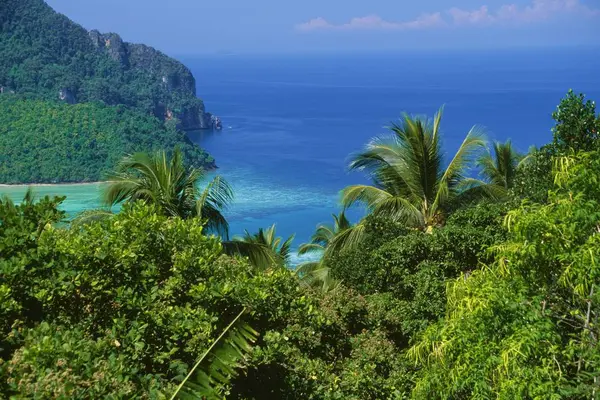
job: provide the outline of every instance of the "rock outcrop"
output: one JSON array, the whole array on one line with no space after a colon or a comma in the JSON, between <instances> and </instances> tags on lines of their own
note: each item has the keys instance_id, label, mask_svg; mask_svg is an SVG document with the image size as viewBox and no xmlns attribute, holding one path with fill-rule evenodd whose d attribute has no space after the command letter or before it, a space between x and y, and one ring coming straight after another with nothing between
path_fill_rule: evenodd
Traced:
<instances>
[{"instance_id":1,"label":"rock outcrop","mask_svg":"<svg viewBox=\"0 0 600 400\"><path fill-rule=\"evenodd\" d=\"M27 93L43 99L59 99L67 103L102 102L109 105L123 105L142 110L165 121L169 118L178 120L178 126L184 130L210 129L214 125L201 100L196 96L196 83L193 75L183 64L148 46L125 42L117 33L102 33L96 30L89 31L55 11L42 0L0 0L0 85L5 92Z\"/></svg>"},{"instance_id":2,"label":"rock outcrop","mask_svg":"<svg viewBox=\"0 0 600 400\"><path fill-rule=\"evenodd\" d=\"M58 95L59 99L69 104L75 104L77 101L75 97L75 96L70 89L66 88L61 88Z\"/></svg>"},{"instance_id":3,"label":"rock outcrop","mask_svg":"<svg viewBox=\"0 0 600 400\"><path fill-rule=\"evenodd\" d=\"M160 90L164 95L165 101L154 102L152 112L156 116L165 120L178 119L178 128L186 130L213 129L214 125L201 100L197 98L195 79L190 70L181 63L167 56L154 48L141 44L132 44L123 41L119 35L114 33L103 34L95 30L89 31L89 36L95 48L107 55L124 69L130 71L138 71L147 74L155 83L159 83ZM179 104L174 104L173 98L182 99L187 103L183 107ZM173 109L181 110L175 113Z\"/></svg>"}]
</instances>

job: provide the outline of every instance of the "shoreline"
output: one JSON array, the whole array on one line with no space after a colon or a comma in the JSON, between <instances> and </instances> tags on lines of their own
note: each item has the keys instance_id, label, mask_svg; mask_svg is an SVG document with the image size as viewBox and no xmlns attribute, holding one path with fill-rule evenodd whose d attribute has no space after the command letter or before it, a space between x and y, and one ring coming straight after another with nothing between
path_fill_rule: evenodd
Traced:
<instances>
[{"instance_id":1,"label":"shoreline","mask_svg":"<svg viewBox=\"0 0 600 400\"><path fill-rule=\"evenodd\" d=\"M15 184L0 184L0 188L25 188L33 186L42 187L55 187L53 186L59 187L70 186L93 185L97 185L109 182L107 181L97 181L97 182L63 183L37 183Z\"/></svg>"}]
</instances>

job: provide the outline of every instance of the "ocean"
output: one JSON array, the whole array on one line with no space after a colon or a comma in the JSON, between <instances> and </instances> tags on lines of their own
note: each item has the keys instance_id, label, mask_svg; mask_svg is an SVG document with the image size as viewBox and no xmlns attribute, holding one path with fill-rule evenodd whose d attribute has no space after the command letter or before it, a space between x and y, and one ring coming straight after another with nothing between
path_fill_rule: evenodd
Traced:
<instances>
[{"instance_id":1,"label":"ocean","mask_svg":"<svg viewBox=\"0 0 600 400\"><path fill-rule=\"evenodd\" d=\"M526 151L532 145L541 145L551 140L552 113L569 88L582 92L592 99L600 99L600 61L598 49L570 49L411 52L391 54L372 54L257 56L239 55L180 58L196 76L199 96L205 100L206 109L222 118L224 127L221 132L192 134L191 139L201 144L216 158L220 174L232 184L236 194L235 204L227 213L233 235L276 224L280 236L296 235L296 246L308 240L319 222L330 222L332 213L338 212L338 192L346 185L365 182L364 176L346 169L349 154L360 150L372 137L385 134L387 126L403 113L432 115L444 104L442 127L444 148L448 155L452 154L472 126L476 124L486 127L489 138L499 140L511 139L519 150ZM63 208L72 214L98 205L98 187L93 185L35 187L38 194L64 194L68 196ZM0 187L0 193L18 200L26 189Z\"/></svg>"}]
</instances>

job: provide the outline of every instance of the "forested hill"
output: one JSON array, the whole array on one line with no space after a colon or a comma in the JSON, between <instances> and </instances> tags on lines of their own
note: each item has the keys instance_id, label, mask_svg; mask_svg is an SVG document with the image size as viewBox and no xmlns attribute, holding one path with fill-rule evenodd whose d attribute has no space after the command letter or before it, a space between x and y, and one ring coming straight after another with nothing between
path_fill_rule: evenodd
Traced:
<instances>
[{"instance_id":1,"label":"forested hill","mask_svg":"<svg viewBox=\"0 0 600 400\"><path fill-rule=\"evenodd\" d=\"M101 101L108 105L122 104L152 114L161 120L178 119L180 128L187 130L210 128L210 115L206 112L202 101L196 97L195 80L190 71L181 63L148 46L126 43L115 33L102 34L97 31L89 31L55 11L42 0L1 0L0 5L0 92L12 92L45 100L58 100L70 103Z\"/></svg>"},{"instance_id":2,"label":"forested hill","mask_svg":"<svg viewBox=\"0 0 600 400\"><path fill-rule=\"evenodd\" d=\"M111 171L124 155L140 151L149 151L179 147L183 152L188 165L215 168L214 160L204 150L189 141L184 133L175 129L173 122L162 123L154 117L123 106L108 106L98 103L86 103L71 105L41 100L25 99L18 95L5 94L0 96L0 183L37 183L86 182L103 180L107 172Z\"/></svg>"}]
</instances>

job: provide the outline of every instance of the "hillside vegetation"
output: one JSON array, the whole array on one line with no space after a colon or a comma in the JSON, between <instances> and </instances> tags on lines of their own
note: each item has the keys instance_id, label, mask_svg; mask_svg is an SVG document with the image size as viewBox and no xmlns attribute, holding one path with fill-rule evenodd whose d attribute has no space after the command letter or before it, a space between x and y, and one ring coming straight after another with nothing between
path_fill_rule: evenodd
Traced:
<instances>
[{"instance_id":1,"label":"hillside vegetation","mask_svg":"<svg viewBox=\"0 0 600 400\"><path fill-rule=\"evenodd\" d=\"M0 183L32 183L85 182L102 180L124 155L139 151L150 151L163 148L170 149L179 146L184 153L186 160L190 165L207 168L214 168L214 160L203 150L189 141L183 132L176 130L173 124L164 124L154 117L123 106L108 106L98 103L86 103L73 105L37 100L28 100L16 95L0 95L0 179Z\"/></svg>"},{"instance_id":2,"label":"hillside vegetation","mask_svg":"<svg viewBox=\"0 0 600 400\"><path fill-rule=\"evenodd\" d=\"M189 70L181 63L148 46L126 43L115 33L103 34L96 31L89 32L63 15L57 13L42 0L3 0L0 4L0 86L5 93L11 91L32 97L48 100L61 100L71 103L99 101L109 105L123 104L153 115L162 120L177 117L183 129L209 128L210 116L206 114L201 100L196 97L195 79Z\"/></svg>"},{"instance_id":3,"label":"hillside vegetation","mask_svg":"<svg viewBox=\"0 0 600 400\"><path fill-rule=\"evenodd\" d=\"M136 151L152 151L159 148L171 151L177 146L181 147L191 166L214 167L214 161L200 148L188 140L181 131L212 128L211 115L205 112L204 104L196 95L196 82L190 71L181 63L148 46L124 42L117 34L89 31L55 11L42 0L2 0L0 4L0 183L41 183L98 181L124 155Z\"/></svg>"}]
</instances>

